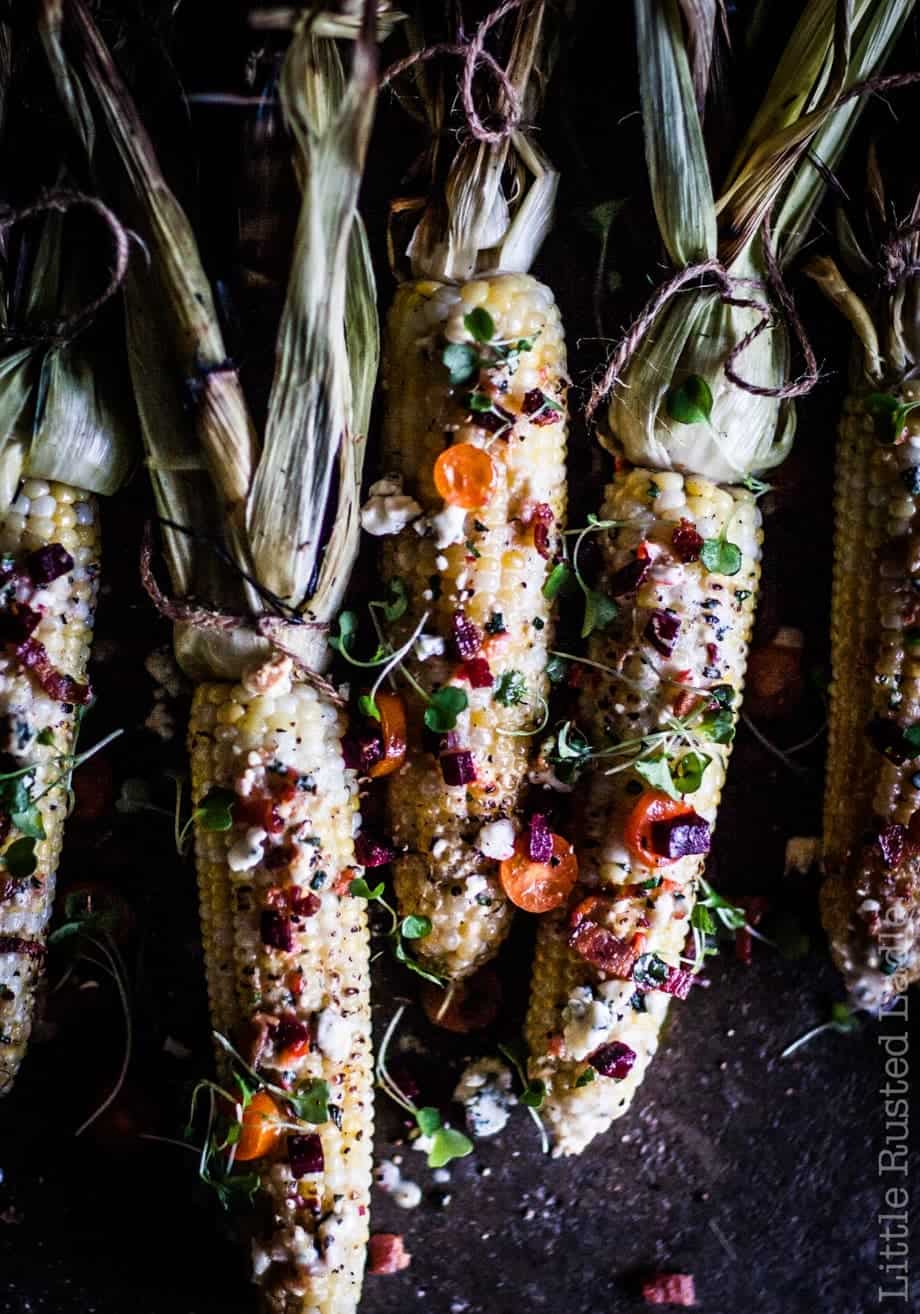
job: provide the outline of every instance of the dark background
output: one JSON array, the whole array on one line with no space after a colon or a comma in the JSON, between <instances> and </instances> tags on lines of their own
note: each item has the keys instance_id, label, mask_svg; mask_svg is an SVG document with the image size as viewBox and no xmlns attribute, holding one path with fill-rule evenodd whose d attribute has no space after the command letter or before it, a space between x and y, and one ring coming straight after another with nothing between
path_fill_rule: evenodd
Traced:
<instances>
[{"instance_id":1,"label":"dark background","mask_svg":"<svg viewBox=\"0 0 920 1314\"><path fill-rule=\"evenodd\" d=\"M884 1125L877 1026L868 1019L853 1034L824 1033L788 1060L779 1058L785 1045L825 1019L841 993L816 917L817 876L782 875L785 841L820 829L823 739L785 766L741 725L722 807L710 875L721 892L770 898L769 926L787 954L757 944L750 968L735 961L729 944L689 1003L675 1004L664 1044L631 1113L578 1159L544 1159L531 1120L519 1109L504 1133L450 1166L450 1183L435 1184L422 1156L402 1147L404 1171L423 1186L423 1204L408 1214L375 1189L372 1227L404 1234L413 1265L402 1275L366 1279L365 1314L414 1309L432 1314L506 1314L520 1310L631 1312L643 1308L637 1285L649 1268L691 1272L705 1314L862 1314L877 1306L878 1223L885 1185L876 1168ZM166 744L142 727L155 691L142 659L170 636L139 590L135 565L141 522L150 511L141 475L108 511L106 569L95 678L99 699L85 730L86 743L121 725L127 732L84 777L61 871L62 889L93 879L125 896L135 922L124 946L132 980L135 1056L124 1092L110 1113L77 1141L72 1132L107 1092L122 1053L123 1023L110 988L77 988L99 975L85 968L53 995L17 1087L0 1111L0 1311L39 1314L242 1314L255 1306L244 1263L186 1151L141 1136L180 1136L191 1086L210 1064L193 869L177 860L167 817L122 814L111 806L124 778L145 778L158 805L171 807L169 770L182 768L183 702L169 700L178 735ZM617 270L622 286L603 295L604 331L612 339L664 271L648 217L628 6L581 3L545 113L545 144L564 172L558 222L535 271L556 289L569 330L573 379L581 385L603 357L591 308L599 251L583 212L600 201L622 200L605 275ZM847 334L803 278L793 284L823 367L822 385L800 405L797 447L765 499L765 579L756 639L766 643L780 623L805 633L803 693L786 716L756 721L773 743L794 746L823 724L830 583L834 428L845 385ZM532 927L521 917L500 961L505 1003L492 1030L462 1039L432 1029L416 1005L415 981L382 957L374 965L377 1037L399 1002L409 1002L402 1031L421 1043L405 1056L429 1104L446 1100L465 1059L517 1034L525 1006ZM236 89L245 39L233 5L186 5L174 60L165 59L158 30L139 22L124 38L145 43L134 65L146 102L178 123L177 90ZM219 276L228 240L220 217L238 159L237 110L193 110L177 173L192 209L197 195L211 270ZM760 6L755 38L747 39L754 7L742 4L731 20L739 73L725 79L726 101L711 118L725 137L758 98L774 51L795 15L784 6ZM391 97L382 97L364 202L379 261L381 302L391 295L382 244L386 201L413 158L421 138ZM916 97L872 106L833 201L861 215L862 162L870 135L913 149ZM598 456L576 423L571 454L572 523L580 523L597 502ZM378 1101L378 1158L399 1153L404 1124L382 1094ZM894 67L916 67L917 41L910 29ZM812 249L829 250L828 206ZM920 1282L914 1279L912 1305L890 1300L881 1309L920 1308ZM186 1059L162 1051L167 1035L188 1048ZM804 957L788 957L790 943L808 935Z\"/></svg>"}]
</instances>

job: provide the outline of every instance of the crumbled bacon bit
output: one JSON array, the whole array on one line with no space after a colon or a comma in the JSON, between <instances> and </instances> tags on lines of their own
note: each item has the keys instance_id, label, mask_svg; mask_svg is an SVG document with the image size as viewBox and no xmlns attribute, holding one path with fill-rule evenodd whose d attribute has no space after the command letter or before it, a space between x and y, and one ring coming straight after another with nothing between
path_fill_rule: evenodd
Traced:
<instances>
[{"instance_id":1,"label":"crumbled bacon bit","mask_svg":"<svg viewBox=\"0 0 920 1314\"><path fill-rule=\"evenodd\" d=\"M321 905L321 901L318 895L311 890L303 894L298 893L291 903L291 910L294 916L300 918L306 918L316 915ZM299 889L297 887L292 887L292 892Z\"/></svg>"},{"instance_id":2,"label":"crumbled bacon bit","mask_svg":"<svg viewBox=\"0 0 920 1314\"><path fill-rule=\"evenodd\" d=\"M284 831L285 823L278 810L274 797L264 795L238 799L234 806L234 820L241 825L252 828L260 828L270 835L277 835Z\"/></svg>"},{"instance_id":3,"label":"crumbled bacon bit","mask_svg":"<svg viewBox=\"0 0 920 1314\"><path fill-rule=\"evenodd\" d=\"M703 545L703 540L692 523L684 518L675 528L672 534L672 546L679 559L685 563L689 563L698 559Z\"/></svg>"},{"instance_id":4,"label":"crumbled bacon bit","mask_svg":"<svg viewBox=\"0 0 920 1314\"><path fill-rule=\"evenodd\" d=\"M474 689L481 688L490 688L493 684L493 678L488 661L482 657L476 657L463 663L460 669L462 677L466 679Z\"/></svg>"},{"instance_id":5,"label":"crumbled bacon bit","mask_svg":"<svg viewBox=\"0 0 920 1314\"><path fill-rule=\"evenodd\" d=\"M293 1177L297 1180L307 1174L323 1172L324 1166L324 1157L321 1139L317 1133L303 1135L299 1134L292 1134L287 1137L287 1154Z\"/></svg>"},{"instance_id":6,"label":"crumbled bacon bit","mask_svg":"<svg viewBox=\"0 0 920 1314\"><path fill-rule=\"evenodd\" d=\"M907 838L907 830L903 825L896 823L891 823L880 827L878 832L877 841L885 865L889 867L897 866L903 856Z\"/></svg>"},{"instance_id":7,"label":"crumbled bacon bit","mask_svg":"<svg viewBox=\"0 0 920 1314\"><path fill-rule=\"evenodd\" d=\"M269 848L263 857L263 864L266 869L273 870L278 870L290 865L296 856L293 845L280 844Z\"/></svg>"},{"instance_id":8,"label":"crumbled bacon bit","mask_svg":"<svg viewBox=\"0 0 920 1314\"><path fill-rule=\"evenodd\" d=\"M477 780L477 774L473 755L470 750L462 749L453 749L440 754L439 761L443 778L446 784L453 786L460 786Z\"/></svg>"},{"instance_id":9,"label":"crumbled bacon bit","mask_svg":"<svg viewBox=\"0 0 920 1314\"><path fill-rule=\"evenodd\" d=\"M273 909L266 909L261 912L260 923L260 933L263 944L270 948L285 952L292 952L294 948L294 940L292 924L288 916Z\"/></svg>"},{"instance_id":10,"label":"crumbled bacon bit","mask_svg":"<svg viewBox=\"0 0 920 1314\"><path fill-rule=\"evenodd\" d=\"M533 535L534 547L541 557L547 560L551 557L550 544L550 528L554 521L554 514L550 506L545 503L537 503L530 516L533 522Z\"/></svg>"},{"instance_id":11,"label":"crumbled bacon bit","mask_svg":"<svg viewBox=\"0 0 920 1314\"><path fill-rule=\"evenodd\" d=\"M463 611L457 609L452 616L452 639L458 655L462 661L468 661L477 656L482 646L483 637L481 632L475 624L467 618Z\"/></svg>"},{"instance_id":12,"label":"crumbled bacon bit","mask_svg":"<svg viewBox=\"0 0 920 1314\"><path fill-rule=\"evenodd\" d=\"M641 557L637 554L634 558L616 572L611 578L609 591L612 597L617 598L636 591L646 578L651 568L651 562L648 556Z\"/></svg>"},{"instance_id":13,"label":"crumbled bacon bit","mask_svg":"<svg viewBox=\"0 0 920 1314\"><path fill-rule=\"evenodd\" d=\"M569 935L568 944L578 954L597 968L621 979L629 979L637 958L637 953L631 945L619 939L610 931L585 918Z\"/></svg>"},{"instance_id":14,"label":"crumbled bacon bit","mask_svg":"<svg viewBox=\"0 0 920 1314\"><path fill-rule=\"evenodd\" d=\"M273 1038L276 1049L279 1053L292 1047L297 1049L300 1054L309 1052L311 1039L309 1027L292 1013L285 1013L281 1018L273 1032Z\"/></svg>"},{"instance_id":15,"label":"crumbled bacon bit","mask_svg":"<svg viewBox=\"0 0 920 1314\"><path fill-rule=\"evenodd\" d=\"M36 550L27 557L25 567L34 582L38 585L45 585L68 573L74 566L73 558L60 543L52 543Z\"/></svg>"},{"instance_id":16,"label":"crumbled bacon bit","mask_svg":"<svg viewBox=\"0 0 920 1314\"><path fill-rule=\"evenodd\" d=\"M656 1305L667 1304L684 1307L692 1307L696 1305L694 1277L690 1274L657 1273L643 1283L642 1294L646 1304Z\"/></svg>"},{"instance_id":17,"label":"crumbled bacon bit","mask_svg":"<svg viewBox=\"0 0 920 1314\"><path fill-rule=\"evenodd\" d=\"M370 1236L368 1246L368 1273L376 1275L388 1275L396 1273L408 1267L411 1261L411 1254L405 1250L402 1236L398 1234L379 1233Z\"/></svg>"},{"instance_id":18,"label":"crumbled bacon bit","mask_svg":"<svg viewBox=\"0 0 920 1314\"><path fill-rule=\"evenodd\" d=\"M636 1053L628 1046L622 1042L611 1042L600 1047L588 1056L588 1063L601 1075L616 1080L623 1080L628 1074L636 1061Z\"/></svg>"},{"instance_id":19,"label":"crumbled bacon bit","mask_svg":"<svg viewBox=\"0 0 920 1314\"><path fill-rule=\"evenodd\" d=\"M386 865L392 861L396 853L390 845L371 836L366 831L362 831L355 839L355 858L360 865L366 868L374 868Z\"/></svg>"},{"instance_id":20,"label":"crumbled bacon bit","mask_svg":"<svg viewBox=\"0 0 920 1314\"><path fill-rule=\"evenodd\" d=\"M57 670L51 661L43 644L33 638L29 638L24 642L19 644L15 649L16 657L35 677L44 692L56 701L74 705L86 705L91 701L92 693L89 684L80 684L72 677Z\"/></svg>"},{"instance_id":21,"label":"crumbled bacon bit","mask_svg":"<svg viewBox=\"0 0 920 1314\"><path fill-rule=\"evenodd\" d=\"M544 815L539 813L535 813L531 816L526 834L529 859L533 862L544 864L549 863L553 856L553 836Z\"/></svg>"},{"instance_id":22,"label":"crumbled bacon bit","mask_svg":"<svg viewBox=\"0 0 920 1314\"><path fill-rule=\"evenodd\" d=\"M663 656L670 656L675 645L680 629L680 622L678 618L673 612L660 610L656 610L651 613L644 632L645 637Z\"/></svg>"},{"instance_id":23,"label":"crumbled bacon bit","mask_svg":"<svg viewBox=\"0 0 920 1314\"><path fill-rule=\"evenodd\" d=\"M471 422L489 433L496 433L514 424L514 416L499 406L493 401L492 410L471 412L470 417Z\"/></svg>"}]
</instances>

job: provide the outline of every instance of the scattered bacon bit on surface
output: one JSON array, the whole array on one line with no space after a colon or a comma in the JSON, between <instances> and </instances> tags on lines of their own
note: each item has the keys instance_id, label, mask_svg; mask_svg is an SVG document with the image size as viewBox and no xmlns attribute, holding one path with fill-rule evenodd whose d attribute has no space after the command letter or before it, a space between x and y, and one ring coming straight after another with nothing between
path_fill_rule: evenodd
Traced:
<instances>
[{"instance_id":1,"label":"scattered bacon bit on surface","mask_svg":"<svg viewBox=\"0 0 920 1314\"><path fill-rule=\"evenodd\" d=\"M667 1304L684 1307L696 1306L694 1277L688 1274L679 1274L657 1273L643 1283L642 1290L643 1298L647 1304L656 1305Z\"/></svg>"},{"instance_id":2,"label":"scattered bacon bit on surface","mask_svg":"<svg viewBox=\"0 0 920 1314\"><path fill-rule=\"evenodd\" d=\"M89 684L81 684L70 676L58 671L51 661L43 644L33 638L29 638L16 646L15 653L18 659L34 676L45 693L56 701L74 705L86 705L91 701L92 692Z\"/></svg>"},{"instance_id":3,"label":"scattered bacon bit on surface","mask_svg":"<svg viewBox=\"0 0 920 1314\"><path fill-rule=\"evenodd\" d=\"M573 930L568 939L568 945L583 958L602 970L622 979L629 979L638 956L631 944L619 939L610 931L586 919Z\"/></svg>"},{"instance_id":4,"label":"scattered bacon bit on surface","mask_svg":"<svg viewBox=\"0 0 920 1314\"><path fill-rule=\"evenodd\" d=\"M388 1275L396 1273L408 1267L411 1261L411 1255L405 1249L402 1235L397 1234L377 1233L369 1237L368 1250L368 1273L378 1275Z\"/></svg>"},{"instance_id":5,"label":"scattered bacon bit on surface","mask_svg":"<svg viewBox=\"0 0 920 1314\"><path fill-rule=\"evenodd\" d=\"M270 948L285 952L292 952L294 948L293 928L289 917L272 909L266 909L261 913L260 922L260 933L263 944Z\"/></svg>"},{"instance_id":6,"label":"scattered bacon bit on surface","mask_svg":"<svg viewBox=\"0 0 920 1314\"><path fill-rule=\"evenodd\" d=\"M37 941L11 935L0 935L0 954L17 954L36 959L41 958L46 954L45 946Z\"/></svg>"},{"instance_id":7,"label":"scattered bacon bit on surface","mask_svg":"<svg viewBox=\"0 0 920 1314\"><path fill-rule=\"evenodd\" d=\"M689 563L698 559L703 545L703 540L692 523L684 518L675 528L672 534L672 546L679 559L685 563Z\"/></svg>"}]
</instances>

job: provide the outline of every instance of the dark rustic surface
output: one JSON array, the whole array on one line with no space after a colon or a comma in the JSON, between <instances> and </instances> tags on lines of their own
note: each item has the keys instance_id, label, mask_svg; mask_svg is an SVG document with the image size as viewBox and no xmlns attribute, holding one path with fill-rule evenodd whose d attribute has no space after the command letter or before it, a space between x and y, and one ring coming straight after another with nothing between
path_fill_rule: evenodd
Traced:
<instances>
[{"instance_id":1,"label":"dark rustic surface","mask_svg":"<svg viewBox=\"0 0 920 1314\"><path fill-rule=\"evenodd\" d=\"M722 809L710 876L724 893L768 895L774 924L795 921L811 935L808 954L794 961L758 944L749 969L724 954L705 973L710 986L674 1008L666 1040L631 1114L578 1160L544 1159L531 1121L519 1109L505 1133L450 1167L450 1183L435 1184L420 1155L400 1145L400 1113L380 1097L377 1156L403 1153L403 1170L425 1190L421 1207L407 1214L375 1190L372 1226L403 1233L414 1259L405 1274L367 1279L364 1313L505 1314L521 1310L626 1314L643 1308L637 1284L649 1268L692 1272L705 1314L864 1314L878 1306L878 1215L886 1206L876 1161L884 1132L882 1055L870 1020L852 1035L826 1033L786 1061L778 1056L785 1045L825 1018L840 992L816 919L816 879L782 874L786 838L816 833L820 823L822 744L795 757L805 770L792 773L741 727ZM122 1023L109 989L65 987L54 995L19 1084L0 1112L0 1311L4 1314L243 1314L255 1307L244 1266L186 1151L140 1137L180 1135L191 1085L208 1065L207 1023L191 867L176 858L167 817L119 814L108 805L99 821L73 819L62 874L63 887L92 878L126 894L138 923L126 946L133 984L136 1055L123 1097L101 1124L75 1142L72 1131L105 1093L121 1051ZM645 249L638 121L628 63L612 86L613 52L590 28L602 7L587 5L564 85L550 106L548 144L569 169L559 224L538 269L557 289L570 331L577 380L600 360L594 333L591 306L597 244L578 222L579 210L602 199L630 198L614 232L611 267L625 273L625 294L605 300L610 333L657 271ZM802 288L802 302L826 368L822 388L801 406L798 445L766 501L765 583L758 634L764 640L781 623L805 630L805 673L826 670L834 417L842 395L846 338L814 295ZM100 617L99 702L84 731L88 743L120 724L127 732L108 752L116 790L127 776L147 779L159 804L170 807L173 787L164 772L181 764L181 734L165 744L142 727L155 689L142 658L169 638L138 591L134 567L140 523L148 507L138 478L108 517L108 586ZM423 1053L412 1053L427 1103L446 1098L465 1058L517 1033L525 1004L530 928L521 921L501 958L506 1000L497 1027L471 1043L432 1030L415 1004L415 983L382 959L374 966L377 1037L399 1000L409 1000L404 1032L419 1037ZM384 191L412 155L392 106L378 129L367 206L379 251ZM790 719L760 726L777 744L796 744L823 722L822 700L808 687ZM593 455L578 433L571 461L575 516L594 505ZM884 1301L882 1310L920 1308L917 1278L909 1301ZM162 1052L167 1035L189 1047L188 1059Z\"/></svg>"}]
</instances>

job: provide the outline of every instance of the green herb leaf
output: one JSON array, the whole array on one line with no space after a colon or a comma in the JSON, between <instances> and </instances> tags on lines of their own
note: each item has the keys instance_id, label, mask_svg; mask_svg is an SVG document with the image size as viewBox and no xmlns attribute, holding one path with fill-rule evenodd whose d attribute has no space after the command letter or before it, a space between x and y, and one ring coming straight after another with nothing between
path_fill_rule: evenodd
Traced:
<instances>
[{"instance_id":1,"label":"green herb leaf","mask_svg":"<svg viewBox=\"0 0 920 1314\"><path fill-rule=\"evenodd\" d=\"M361 713L366 716L377 721L381 721L381 716L378 705L373 697L369 695L360 695L358 701L358 707Z\"/></svg>"},{"instance_id":2,"label":"green herb leaf","mask_svg":"<svg viewBox=\"0 0 920 1314\"><path fill-rule=\"evenodd\" d=\"M574 576L567 562L559 562L550 573L544 583L542 589L543 596L548 600L553 601L565 590L569 591L574 583Z\"/></svg>"},{"instance_id":3,"label":"green herb leaf","mask_svg":"<svg viewBox=\"0 0 920 1314\"><path fill-rule=\"evenodd\" d=\"M493 695L494 700L506 707L517 706L525 702L527 694L527 687L525 678L522 673L516 670L510 670L502 673Z\"/></svg>"},{"instance_id":4,"label":"green herb leaf","mask_svg":"<svg viewBox=\"0 0 920 1314\"><path fill-rule=\"evenodd\" d=\"M667 758L662 755L654 757L637 759L634 764L634 770L651 788L662 790L674 799L678 797Z\"/></svg>"},{"instance_id":5,"label":"green herb leaf","mask_svg":"<svg viewBox=\"0 0 920 1314\"><path fill-rule=\"evenodd\" d=\"M555 754L560 760L573 759L580 759L590 755L591 747L588 740L573 722L569 721L563 724L556 737Z\"/></svg>"},{"instance_id":6,"label":"green herb leaf","mask_svg":"<svg viewBox=\"0 0 920 1314\"><path fill-rule=\"evenodd\" d=\"M704 540L700 553L700 560L707 572L720 574L726 576L734 576L740 571L742 562L742 553L738 547L724 538L720 538Z\"/></svg>"},{"instance_id":7,"label":"green herb leaf","mask_svg":"<svg viewBox=\"0 0 920 1314\"><path fill-rule=\"evenodd\" d=\"M54 733L50 727L46 727L39 732L35 740L39 745L53 747L55 746Z\"/></svg>"},{"instance_id":8,"label":"green herb leaf","mask_svg":"<svg viewBox=\"0 0 920 1314\"><path fill-rule=\"evenodd\" d=\"M681 424L709 423L713 404L713 397L709 386L705 379L698 375L690 375L683 383L671 389L666 396L666 408L670 418Z\"/></svg>"},{"instance_id":9,"label":"green herb leaf","mask_svg":"<svg viewBox=\"0 0 920 1314\"><path fill-rule=\"evenodd\" d=\"M477 373L479 366L479 357L475 348L468 343L458 344L451 343L445 347L442 354L442 361L449 373L449 380L452 385L458 385L468 381Z\"/></svg>"},{"instance_id":10,"label":"green herb leaf","mask_svg":"<svg viewBox=\"0 0 920 1314\"><path fill-rule=\"evenodd\" d=\"M615 619L618 613L617 605L605 595L591 589L585 589L585 609L581 637L586 638L596 630L603 630Z\"/></svg>"},{"instance_id":11,"label":"green herb leaf","mask_svg":"<svg viewBox=\"0 0 920 1314\"><path fill-rule=\"evenodd\" d=\"M546 1096L545 1084L542 1080L536 1079L528 1083L520 1096L520 1103L529 1108L539 1109L543 1106Z\"/></svg>"},{"instance_id":12,"label":"green herb leaf","mask_svg":"<svg viewBox=\"0 0 920 1314\"><path fill-rule=\"evenodd\" d=\"M698 754L694 752L688 752L677 761L672 774L675 788L681 795L692 794L700 788L705 771L711 760L708 756Z\"/></svg>"},{"instance_id":13,"label":"green herb leaf","mask_svg":"<svg viewBox=\"0 0 920 1314\"><path fill-rule=\"evenodd\" d=\"M502 612L492 612L484 627L486 632L491 635L501 634L505 632L505 626Z\"/></svg>"},{"instance_id":14,"label":"green herb leaf","mask_svg":"<svg viewBox=\"0 0 920 1314\"><path fill-rule=\"evenodd\" d=\"M355 613L350 611L343 611L337 619L338 632L329 638L330 646L344 656L348 656L353 646L357 627L357 617Z\"/></svg>"},{"instance_id":15,"label":"green herb leaf","mask_svg":"<svg viewBox=\"0 0 920 1314\"><path fill-rule=\"evenodd\" d=\"M402 617L408 608L408 593L406 585L402 578L396 576L389 581L387 589L387 599L382 605L383 612L386 620L392 622Z\"/></svg>"},{"instance_id":16,"label":"green herb leaf","mask_svg":"<svg viewBox=\"0 0 920 1314\"><path fill-rule=\"evenodd\" d=\"M416 1114L416 1122L423 1135L431 1137L442 1125L441 1116L437 1108L426 1106L418 1110Z\"/></svg>"},{"instance_id":17,"label":"green herb leaf","mask_svg":"<svg viewBox=\"0 0 920 1314\"><path fill-rule=\"evenodd\" d=\"M562 405L544 391L541 390L541 395L543 399L541 410L551 410L561 414L563 410Z\"/></svg>"},{"instance_id":18,"label":"green herb leaf","mask_svg":"<svg viewBox=\"0 0 920 1314\"><path fill-rule=\"evenodd\" d=\"M35 840L46 838L41 812L35 804L29 803L23 810L11 812L11 819L14 826L24 835Z\"/></svg>"},{"instance_id":19,"label":"green herb leaf","mask_svg":"<svg viewBox=\"0 0 920 1314\"><path fill-rule=\"evenodd\" d=\"M655 989L668 979L669 969L666 963L654 953L640 955L633 969L633 979L639 987L650 990Z\"/></svg>"},{"instance_id":20,"label":"green herb leaf","mask_svg":"<svg viewBox=\"0 0 920 1314\"><path fill-rule=\"evenodd\" d=\"M461 1133L449 1128L439 1127L433 1134L432 1145L427 1158L427 1163L430 1168L440 1168L457 1158L465 1157L473 1152L473 1143L469 1138Z\"/></svg>"},{"instance_id":21,"label":"green herb leaf","mask_svg":"<svg viewBox=\"0 0 920 1314\"><path fill-rule=\"evenodd\" d=\"M548 659L546 667L546 673L547 677L552 684L560 684L567 678L569 667L569 661L556 654L551 654Z\"/></svg>"},{"instance_id":22,"label":"green herb leaf","mask_svg":"<svg viewBox=\"0 0 920 1314\"><path fill-rule=\"evenodd\" d=\"M470 394L468 405L471 411L475 413L487 413L492 411L493 407L493 401L488 395L478 392L474 392Z\"/></svg>"},{"instance_id":23,"label":"green herb leaf","mask_svg":"<svg viewBox=\"0 0 920 1314\"><path fill-rule=\"evenodd\" d=\"M595 1080L596 1076L595 1070L590 1066L583 1070L576 1080L575 1085L576 1088L582 1088L590 1084Z\"/></svg>"},{"instance_id":24,"label":"green herb leaf","mask_svg":"<svg viewBox=\"0 0 920 1314\"><path fill-rule=\"evenodd\" d=\"M465 692L452 685L447 685L435 691L431 696L424 713L424 725L434 733L445 733L455 728L458 715L468 707L468 699Z\"/></svg>"},{"instance_id":25,"label":"green herb leaf","mask_svg":"<svg viewBox=\"0 0 920 1314\"><path fill-rule=\"evenodd\" d=\"M731 685L725 684L721 684L713 687L707 691L707 696L712 700L716 702L720 708L727 709L733 706L735 695L735 691Z\"/></svg>"},{"instance_id":26,"label":"green herb leaf","mask_svg":"<svg viewBox=\"0 0 920 1314\"><path fill-rule=\"evenodd\" d=\"M222 832L230 829L233 823L232 810L237 800L237 796L233 790L213 786L198 804L195 810L201 829L208 832Z\"/></svg>"},{"instance_id":27,"label":"green herb leaf","mask_svg":"<svg viewBox=\"0 0 920 1314\"><path fill-rule=\"evenodd\" d=\"M844 1003L834 1003L831 1010L831 1025L839 1032L846 1033L858 1030L858 1020L848 1005Z\"/></svg>"},{"instance_id":28,"label":"green herb leaf","mask_svg":"<svg viewBox=\"0 0 920 1314\"><path fill-rule=\"evenodd\" d=\"M483 307L477 306L464 317L464 327L478 343L487 343L495 337L495 325L492 316Z\"/></svg>"},{"instance_id":29,"label":"green herb leaf","mask_svg":"<svg viewBox=\"0 0 920 1314\"><path fill-rule=\"evenodd\" d=\"M400 927L401 933L406 939L415 940L425 938L431 933L432 927L431 920L426 916L410 914L403 919Z\"/></svg>"},{"instance_id":30,"label":"green herb leaf","mask_svg":"<svg viewBox=\"0 0 920 1314\"><path fill-rule=\"evenodd\" d=\"M315 1079L306 1083L304 1087L285 1096L301 1120L317 1125L321 1125L329 1120L329 1087L325 1080Z\"/></svg>"},{"instance_id":31,"label":"green herb leaf","mask_svg":"<svg viewBox=\"0 0 920 1314\"><path fill-rule=\"evenodd\" d=\"M385 884L381 882L372 889L363 877L358 877L351 881L349 885L349 893L353 896L370 900L378 900L384 892Z\"/></svg>"},{"instance_id":32,"label":"green herb leaf","mask_svg":"<svg viewBox=\"0 0 920 1314\"><path fill-rule=\"evenodd\" d=\"M700 734L718 744L729 744L735 736L734 714L728 709L721 709L717 711L710 712L703 716L696 728Z\"/></svg>"},{"instance_id":33,"label":"green herb leaf","mask_svg":"<svg viewBox=\"0 0 920 1314\"><path fill-rule=\"evenodd\" d=\"M37 864L35 853L35 838L25 837L16 840L8 847L2 856L10 875L18 880L25 879L34 874Z\"/></svg>"},{"instance_id":34,"label":"green herb leaf","mask_svg":"<svg viewBox=\"0 0 920 1314\"><path fill-rule=\"evenodd\" d=\"M716 935L717 931L716 924L711 915L707 907L697 902L691 914L691 926L695 929L707 935Z\"/></svg>"}]
</instances>

